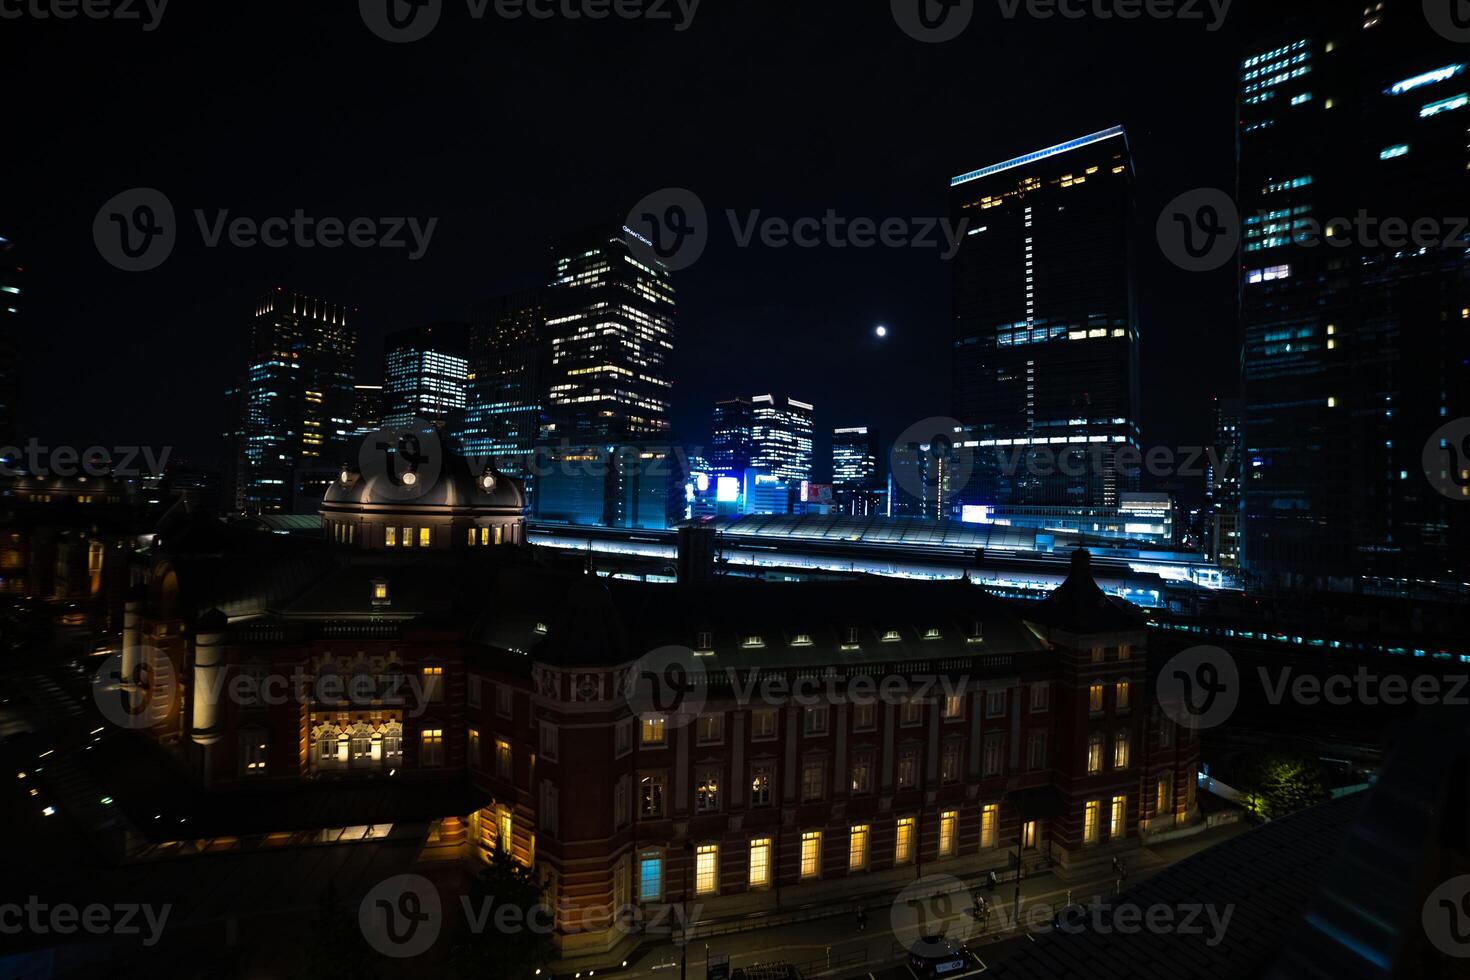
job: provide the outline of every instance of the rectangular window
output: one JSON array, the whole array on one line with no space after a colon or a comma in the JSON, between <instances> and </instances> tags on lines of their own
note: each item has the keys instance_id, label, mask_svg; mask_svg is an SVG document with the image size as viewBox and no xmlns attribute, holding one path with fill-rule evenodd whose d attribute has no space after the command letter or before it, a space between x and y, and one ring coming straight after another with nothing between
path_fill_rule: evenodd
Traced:
<instances>
[{"instance_id":1,"label":"rectangular window","mask_svg":"<svg viewBox=\"0 0 1470 980\"><path fill-rule=\"evenodd\" d=\"M749 885L753 887L764 887L770 885L770 855L772 843L770 837L751 840L750 850Z\"/></svg>"},{"instance_id":2,"label":"rectangular window","mask_svg":"<svg viewBox=\"0 0 1470 980\"><path fill-rule=\"evenodd\" d=\"M854 731L862 732L875 730L876 724L876 714L875 705L871 702L854 705L854 720L853 725Z\"/></svg>"},{"instance_id":3,"label":"rectangular window","mask_svg":"<svg viewBox=\"0 0 1470 980\"><path fill-rule=\"evenodd\" d=\"M1157 815L1171 815L1173 811L1173 774L1166 774L1159 777L1156 784L1156 793L1155 810Z\"/></svg>"},{"instance_id":4,"label":"rectangular window","mask_svg":"<svg viewBox=\"0 0 1470 980\"><path fill-rule=\"evenodd\" d=\"M912 861L914 856L915 828L915 817L901 817L896 821L895 864L903 864Z\"/></svg>"},{"instance_id":5,"label":"rectangular window","mask_svg":"<svg viewBox=\"0 0 1470 980\"><path fill-rule=\"evenodd\" d=\"M509 780L512 776L512 751L510 742L503 739L496 739L496 773L499 778Z\"/></svg>"},{"instance_id":6,"label":"rectangular window","mask_svg":"<svg viewBox=\"0 0 1470 980\"><path fill-rule=\"evenodd\" d=\"M1124 769L1128 767L1130 762L1131 736L1127 730L1116 733L1114 743L1114 761L1113 765L1115 769Z\"/></svg>"},{"instance_id":7,"label":"rectangular window","mask_svg":"<svg viewBox=\"0 0 1470 980\"><path fill-rule=\"evenodd\" d=\"M468 706L477 708L481 706L482 690L482 679L477 675L471 675L468 679L468 684L466 698L466 702Z\"/></svg>"},{"instance_id":8,"label":"rectangular window","mask_svg":"<svg viewBox=\"0 0 1470 980\"><path fill-rule=\"evenodd\" d=\"M1096 646L1091 649L1091 663L1096 664L1100 664L1105 662L1105 648L1101 646Z\"/></svg>"},{"instance_id":9,"label":"rectangular window","mask_svg":"<svg viewBox=\"0 0 1470 980\"><path fill-rule=\"evenodd\" d=\"M718 893L719 865L718 857L719 849L717 844L707 844L698 846L696 853L695 886L697 895L712 895Z\"/></svg>"},{"instance_id":10,"label":"rectangular window","mask_svg":"<svg viewBox=\"0 0 1470 980\"><path fill-rule=\"evenodd\" d=\"M401 541L403 547L412 547L413 540L412 527L403 527L401 530Z\"/></svg>"},{"instance_id":11,"label":"rectangular window","mask_svg":"<svg viewBox=\"0 0 1470 980\"><path fill-rule=\"evenodd\" d=\"M661 746L665 744L666 734L666 719L659 715L649 715L642 718L641 735L640 741L643 746Z\"/></svg>"},{"instance_id":12,"label":"rectangular window","mask_svg":"<svg viewBox=\"0 0 1470 980\"><path fill-rule=\"evenodd\" d=\"M1038 834L1038 825L1036 820L1023 822L1021 835L1022 841L1022 849L1027 850L1033 850L1037 848Z\"/></svg>"},{"instance_id":13,"label":"rectangular window","mask_svg":"<svg viewBox=\"0 0 1470 980\"><path fill-rule=\"evenodd\" d=\"M752 740L770 740L776 738L777 716L777 711L773 709L752 711Z\"/></svg>"},{"instance_id":14,"label":"rectangular window","mask_svg":"<svg viewBox=\"0 0 1470 980\"><path fill-rule=\"evenodd\" d=\"M1102 764L1102 738L1100 734L1095 733L1089 736L1087 762L1087 773L1094 774L1101 772Z\"/></svg>"},{"instance_id":15,"label":"rectangular window","mask_svg":"<svg viewBox=\"0 0 1470 980\"><path fill-rule=\"evenodd\" d=\"M1043 732L1033 732L1028 737L1028 770L1033 771L1047 768L1047 734Z\"/></svg>"},{"instance_id":16,"label":"rectangular window","mask_svg":"<svg viewBox=\"0 0 1470 980\"><path fill-rule=\"evenodd\" d=\"M858 756L851 767L851 794L856 795L862 795L871 791L871 759L867 756Z\"/></svg>"},{"instance_id":17,"label":"rectangular window","mask_svg":"<svg viewBox=\"0 0 1470 980\"><path fill-rule=\"evenodd\" d=\"M385 528L385 547L397 547L397 527L390 526Z\"/></svg>"},{"instance_id":18,"label":"rectangular window","mask_svg":"<svg viewBox=\"0 0 1470 980\"><path fill-rule=\"evenodd\" d=\"M1121 661L1126 661L1131 659L1132 649L1130 644L1120 644L1117 649L1118 651L1118 659Z\"/></svg>"},{"instance_id":19,"label":"rectangular window","mask_svg":"<svg viewBox=\"0 0 1470 980\"><path fill-rule=\"evenodd\" d=\"M917 754L916 750L905 750L898 759L897 774L898 789L908 789L916 786L918 765Z\"/></svg>"},{"instance_id":20,"label":"rectangular window","mask_svg":"<svg viewBox=\"0 0 1470 980\"><path fill-rule=\"evenodd\" d=\"M698 744L708 745L713 744L719 744L723 742L723 714L708 714L699 716L697 723L697 738Z\"/></svg>"},{"instance_id":21,"label":"rectangular window","mask_svg":"<svg viewBox=\"0 0 1470 980\"><path fill-rule=\"evenodd\" d=\"M615 757L621 757L632 751L633 733L633 719L622 719L615 725Z\"/></svg>"},{"instance_id":22,"label":"rectangular window","mask_svg":"<svg viewBox=\"0 0 1470 980\"><path fill-rule=\"evenodd\" d=\"M559 732L556 726L548 722L542 721L539 726L540 738L540 754L550 761L557 761L559 750Z\"/></svg>"},{"instance_id":23,"label":"rectangular window","mask_svg":"<svg viewBox=\"0 0 1470 980\"><path fill-rule=\"evenodd\" d=\"M1030 685L1030 706L1032 712L1044 712L1048 710L1049 704L1049 685L1045 682L1037 682Z\"/></svg>"},{"instance_id":24,"label":"rectangular window","mask_svg":"<svg viewBox=\"0 0 1470 980\"><path fill-rule=\"evenodd\" d=\"M1126 795L1119 795L1112 798L1110 830L1110 840L1121 840L1126 834Z\"/></svg>"},{"instance_id":25,"label":"rectangular window","mask_svg":"<svg viewBox=\"0 0 1470 980\"><path fill-rule=\"evenodd\" d=\"M962 752L962 743L952 741L945 744L942 751L940 769L940 778L942 783L951 783L960 780Z\"/></svg>"},{"instance_id":26,"label":"rectangular window","mask_svg":"<svg viewBox=\"0 0 1470 980\"><path fill-rule=\"evenodd\" d=\"M468 741L469 763L472 768L477 769L481 769L480 750L480 735L478 729L470 728L468 731Z\"/></svg>"},{"instance_id":27,"label":"rectangular window","mask_svg":"<svg viewBox=\"0 0 1470 980\"><path fill-rule=\"evenodd\" d=\"M260 731L246 733L243 740L245 751L245 770L246 774L260 775L266 773L268 752L265 737Z\"/></svg>"},{"instance_id":28,"label":"rectangular window","mask_svg":"<svg viewBox=\"0 0 1470 980\"><path fill-rule=\"evenodd\" d=\"M421 547L429 547L431 544L431 528L425 527L418 528L418 545Z\"/></svg>"},{"instance_id":29,"label":"rectangular window","mask_svg":"<svg viewBox=\"0 0 1470 980\"><path fill-rule=\"evenodd\" d=\"M645 819L654 819L661 818L664 812L664 776L660 774L645 774L640 777L640 816Z\"/></svg>"},{"instance_id":30,"label":"rectangular window","mask_svg":"<svg viewBox=\"0 0 1470 980\"><path fill-rule=\"evenodd\" d=\"M1115 710L1120 712L1128 710L1130 706L1130 683L1126 680L1120 680L1115 685Z\"/></svg>"},{"instance_id":31,"label":"rectangular window","mask_svg":"<svg viewBox=\"0 0 1470 980\"><path fill-rule=\"evenodd\" d=\"M819 877L821 872L821 855L822 833L818 831L811 831L802 833L800 857L800 874L803 879L810 879Z\"/></svg>"},{"instance_id":32,"label":"rectangular window","mask_svg":"<svg viewBox=\"0 0 1470 980\"><path fill-rule=\"evenodd\" d=\"M509 686L499 683L496 687L496 713L503 717L511 717L513 713L513 691Z\"/></svg>"},{"instance_id":33,"label":"rectangular window","mask_svg":"<svg viewBox=\"0 0 1470 980\"><path fill-rule=\"evenodd\" d=\"M1096 844L1098 839L1098 822L1100 803L1096 800L1085 801L1084 811L1083 843L1088 844Z\"/></svg>"},{"instance_id":34,"label":"rectangular window","mask_svg":"<svg viewBox=\"0 0 1470 980\"><path fill-rule=\"evenodd\" d=\"M1089 711L1093 714L1101 714L1104 709L1104 684L1099 681L1092 683L1089 688Z\"/></svg>"},{"instance_id":35,"label":"rectangular window","mask_svg":"<svg viewBox=\"0 0 1470 980\"><path fill-rule=\"evenodd\" d=\"M997 718L1004 717L1006 709L1006 690L988 690L986 697L986 718Z\"/></svg>"},{"instance_id":36,"label":"rectangular window","mask_svg":"<svg viewBox=\"0 0 1470 980\"><path fill-rule=\"evenodd\" d=\"M712 632L708 631L700 631L696 633L696 640L695 649L704 652L713 650L712 636Z\"/></svg>"},{"instance_id":37,"label":"rectangular window","mask_svg":"<svg viewBox=\"0 0 1470 980\"><path fill-rule=\"evenodd\" d=\"M904 701L900 709L900 726L905 727L913 727L921 724L923 716L923 705L916 696Z\"/></svg>"},{"instance_id":38,"label":"rectangular window","mask_svg":"<svg viewBox=\"0 0 1470 980\"><path fill-rule=\"evenodd\" d=\"M769 765L757 765L752 767L751 796L751 806L758 807L770 805L772 800L772 786L774 778L774 767Z\"/></svg>"},{"instance_id":39,"label":"rectangular window","mask_svg":"<svg viewBox=\"0 0 1470 980\"><path fill-rule=\"evenodd\" d=\"M442 703L444 699L444 685L443 668L436 666L423 667L421 672L423 687L423 695L427 703Z\"/></svg>"},{"instance_id":40,"label":"rectangular window","mask_svg":"<svg viewBox=\"0 0 1470 980\"><path fill-rule=\"evenodd\" d=\"M992 848L996 846L998 837L998 804L987 804L982 807L981 814L980 844L981 848Z\"/></svg>"},{"instance_id":41,"label":"rectangular window","mask_svg":"<svg viewBox=\"0 0 1470 980\"><path fill-rule=\"evenodd\" d=\"M1003 774L1004 762L1003 756L1004 748L1004 740L1002 736L996 735L986 736L982 772L987 778Z\"/></svg>"},{"instance_id":42,"label":"rectangular window","mask_svg":"<svg viewBox=\"0 0 1470 980\"><path fill-rule=\"evenodd\" d=\"M1159 743L1161 748L1172 748L1174 741L1174 724L1171 719L1161 717L1159 725Z\"/></svg>"},{"instance_id":43,"label":"rectangular window","mask_svg":"<svg viewBox=\"0 0 1470 980\"><path fill-rule=\"evenodd\" d=\"M711 813L718 812L720 805L720 790L721 774L719 769L707 769L702 771L696 787L696 813Z\"/></svg>"},{"instance_id":44,"label":"rectangular window","mask_svg":"<svg viewBox=\"0 0 1470 980\"><path fill-rule=\"evenodd\" d=\"M443 730L437 729L425 729L421 731L420 756L420 765L426 767L439 766L443 764Z\"/></svg>"},{"instance_id":45,"label":"rectangular window","mask_svg":"<svg viewBox=\"0 0 1470 980\"><path fill-rule=\"evenodd\" d=\"M953 857L957 850L957 829L958 815L957 811L945 811L940 814L939 853L941 857Z\"/></svg>"},{"instance_id":46,"label":"rectangular window","mask_svg":"<svg viewBox=\"0 0 1470 980\"><path fill-rule=\"evenodd\" d=\"M639 868L639 899L645 902L659 902L663 896L663 858L660 852L646 852L640 857Z\"/></svg>"},{"instance_id":47,"label":"rectangular window","mask_svg":"<svg viewBox=\"0 0 1470 980\"><path fill-rule=\"evenodd\" d=\"M961 720L964 716L964 695L950 694L944 697L942 718L947 721Z\"/></svg>"},{"instance_id":48,"label":"rectangular window","mask_svg":"<svg viewBox=\"0 0 1470 980\"><path fill-rule=\"evenodd\" d=\"M849 862L849 871L856 871L865 870L868 864L869 825L854 825L850 831Z\"/></svg>"},{"instance_id":49,"label":"rectangular window","mask_svg":"<svg viewBox=\"0 0 1470 980\"><path fill-rule=\"evenodd\" d=\"M828 731L828 707L824 705L815 705L804 708L804 731L807 736L817 736L826 735Z\"/></svg>"},{"instance_id":50,"label":"rectangular window","mask_svg":"<svg viewBox=\"0 0 1470 980\"><path fill-rule=\"evenodd\" d=\"M825 763L821 761L808 761L803 765L802 782L802 801L814 801L823 799L825 780Z\"/></svg>"}]
</instances>

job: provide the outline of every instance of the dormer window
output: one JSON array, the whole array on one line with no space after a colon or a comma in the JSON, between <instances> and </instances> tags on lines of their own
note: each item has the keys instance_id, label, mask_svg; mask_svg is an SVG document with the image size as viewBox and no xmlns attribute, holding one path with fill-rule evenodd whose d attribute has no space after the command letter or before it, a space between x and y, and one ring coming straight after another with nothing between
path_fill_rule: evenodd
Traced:
<instances>
[{"instance_id":1,"label":"dormer window","mask_svg":"<svg viewBox=\"0 0 1470 980\"><path fill-rule=\"evenodd\" d=\"M793 647L800 647L811 646L813 643L812 637L806 633L796 633L790 642Z\"/></svg>"},{"instance_id":2,"label":"dormer window","mask_svg":"<svg viewBox=\"0 0 1470 980\"><path fill-rule=\"evenodd\" d=\"M764 640L763 636L756 634L746 635L742 640L742 647L747 648L761 648L765 646Z\"/></svg>"},{"instance_id":3,"label":"dormer window","mask_svg":"<svg viewBox=\"0 0 1470 980\"><path fill-rule=\"evenodd\" d=\"M699 651L712 651L713 647L713 635L711 631L697 631L695 638L695 649Z\"/></svg>"},{"instance_id":4,"label":"dormer window","mask_svg":"<svg viewBox=\"0 0 1470 980\"><path fill-rule=\"evenodd\" d=\"M842 647L845 650L854 650L859 648L859 631L858 627L852 626L844 628L844 639Z\"/></svg>"},{"instance_id":5,"label":"dormer window","mask_svg":"<svg viewBox=\"0 0 1470 980\"><path fill-rule=\"evenodd\" d=\"M549 629L548 625L543 622L536 622L534 629L536 633L544 635L548 633Z\"/></svg>"},{"instance_id":6,"label":"dormer window","mask_svg":"<svg viewBox=\"0 0 1470 980\"><path fill-rule=\"evenodd\" d=\"M980 621L972 621L967 639L967 643L975 644L983 641L983 628Z\"/></svg>"},{"instance_id":7,"label":"dormer window","mask_svg":"<svg viewBox=\"0 0 1470 980\"><path fill-rule=\"evenodd\" d=\"M901 639L900 632L895 629L885 630L882 636L882 642L896 642Z\"/></svg>"},{"instance_id":8,"label":"dormer window","mask_svg":"<svg viewBox=\"0 0 1470 980\"><path fill-rule=\"evenodd\" d=\"M931 627L924 630L923 639L930 640L941 638L941 630L936 627Z\"/></svg>"},{"instance_id":9,"label":"dormer window","mask_svg":"<svg viewBox=\"0 0 1470 980\"><path fill-rule=\"evenodd\" d=\"M389 584L386 579L374 579L371 583L371 592L372 602L374 606L381 606L389 604L390 600L390 593Z\"/></svg>"}]
</instances>

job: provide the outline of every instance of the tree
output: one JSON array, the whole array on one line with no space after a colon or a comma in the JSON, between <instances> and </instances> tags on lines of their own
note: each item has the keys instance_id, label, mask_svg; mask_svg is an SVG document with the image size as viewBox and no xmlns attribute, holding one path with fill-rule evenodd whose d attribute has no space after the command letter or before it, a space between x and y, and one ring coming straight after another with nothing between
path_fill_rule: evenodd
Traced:
<instances>
[{"instance_id":1,"label":"tree","mask_svg":"<svg viewBox=\"0 0 1470 980\"><path fill-rule=\"evenodd\" d=\"M1248 756L1244 761L1239 787L1243 794L1242 801L1252 811L1268 819L1275 819L1327 800L1331 797L1327 771L1316 758L1303 754L1279 751L1265 751Z\"/></svg>"},{"instance_id":2,"label":"tree","mask_svg":"<svg viewBox=\"0 0 1470 980\"><path fill-rule=\"evenodd\" d=\"M467 913L470 933L451 953L450 968L455 976L507 980L520 980L534 975L534 971L551 958L552 911L543 904L544 885L537 881L533 871L524 867L503 851L495 851L488 864L471 883Z\"/></svg>"}]
</instances>

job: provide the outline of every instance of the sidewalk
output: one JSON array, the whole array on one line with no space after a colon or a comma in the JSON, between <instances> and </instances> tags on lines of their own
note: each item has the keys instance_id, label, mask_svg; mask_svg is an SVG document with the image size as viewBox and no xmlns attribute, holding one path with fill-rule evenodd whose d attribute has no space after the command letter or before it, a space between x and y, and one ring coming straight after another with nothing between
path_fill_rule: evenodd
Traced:
<instances>
[{"instance_id":1,"label":"sidewalk","mask_svg":"<svg viewBox=\"0 0 1470 980\"><path fill-rule=\"evenodd\" d=\"M804 966L807 976L842 976L902 960L908 944L917 938L911 916L893 912L897 892L884 896L862 896L862 904L869 916L866 931L859 933L851 904L836 905L832 913L816 912L820 917L705 937L696 926L689 944L687 980L704 980L707 954L728 955L730 969L778 961ZM1014 881L1004 883L993 892L982 890L994 911L983 933L967 915L968 901L945 905L949 936L969 943L983 955L985 946L1022 935L1029 926L1049 926L1051 914L1069 901L1079 904L1114 894L1117 881L1110 873L1082 880L1064 881L1049 871L1022 880L1020 928L1016 928ZM1249 829L1243 825L1217 828L1154 848L1142 848L1123 885L1126 889L1175 862ZM619 976L671 980L680 973L680 945L676 937L642 947Z\"/></svg>"}]
</instances>

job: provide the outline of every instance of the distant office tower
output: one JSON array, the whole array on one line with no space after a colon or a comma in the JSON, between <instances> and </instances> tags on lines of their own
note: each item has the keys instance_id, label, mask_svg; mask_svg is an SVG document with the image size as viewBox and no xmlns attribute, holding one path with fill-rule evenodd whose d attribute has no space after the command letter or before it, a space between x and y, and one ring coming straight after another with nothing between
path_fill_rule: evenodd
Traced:
<instances>
[{"instance_id":1,"label":"distant office tower","mask_svg":"<svg viewBox=\"0 0 1470 980\"><path fill-rule=\"evenodd\" d=\"M1114 457L1118 445L1138 443L1138 328L1135 311L1132 236L1134 195L1131 157L1123 128L1115 127L955 177L951 182L953 218L965 222L966 232L953 269L953 413L971 431L981 450L975 484L964 492L976 502L1113 506L1134 483L1116 468ZM995 448L1020 446L1072 447L1087 464L1069 466L1078 476L1023 465L1013 473L996 464Z\"/></svg>"},{"instance_id":2,"label":"distant office tower","mask_svg":"<svg viewBox=\"0 0 1470 980\"><path fill-rule=\"evenodd\" d=\"M408 426L415 419L423 419L443 427L453 413L464 408L468 373L467 325L453 323L439 323L390 333L385 341L382 402L384 425L398 427Z\"/></svg>"},{"instance_id":3,"label":"distant office tower","mask_svg":"<svg viewBox=\"0 0 1470 980\"><path fill-rule=\"evenodd\" d=\"M716 402L713 415L711 443L708 456L709 462L714 471L722 473L742 473L750 466L754 451L754 427L753 404L748 398L736 398Z\"/></svg>"},{"instance_id":4,"label":"distant office tower","mask_svg":"<svg viewBox=\"0 0 1470 980\"><path fill-rule=\"evenodd\" d=\"M290 512L301 472L335 465L344 447L333 445L336 432L352 413L356 346L355 310L279 288L265 295L256 305L250 330L249 360L238 384L229 394L240 419L230 432L240 457L229 471L237 486L228 488L224 499L251 513Z\"/></svg>"},{"instance_id":5,"label":"distant office tower","mask_svg":"<svg viewBox=\"0 0 1470 980\"><path fill-rule=\"evenodd\" d=\"M1241 481L1243 452L1242 421L1242 401L1237 398L1216 398L1212 410L1213 425L1212 454L1207 461L1206 492L1208 525L1206 542L1209 553L1222 567L1234 569L1239 567L1240 536Z\"/></svg>"},{"instance_id":6,"label":"distant office tower","mask_svg":"<svg viewBox=\"0 0 1470 980\"><path fill-rule=\"evenodd\" d=\"M630 245L627 230L617 227L586 231L557 245L552 283L548 291L547 331L551 350L547 436L576 443L592 439L636 442L650 438L668 438L671 385L666 363L672 351L675 314L674 291L668 270L661 265L648 265Z\"/></svg>"},{"instance_id":7,"label":"distant office tower","mask_svg":"<svg viewBox=\"0 0 1470 980\"><path fill-rule=\"evenodd\" d=\"M832 445L832 474L833 484L839 491L865 489L873 486L876 479L879 451L877 437L867 426L834 429Z\"/></svg>"},{"instance_id":8,"label":"distant office tower","mask_svg":"<svg viewBox=\"0 0 1470 980\"><path fill-rule=\"evenodd\" d=\"M475 456L496 456L501 470L522 476L535 446L547 401L550 349L546 333L545 291L538 289L511 294L483 305L473 312L470 334L470 383L465 414L458 433L464 453Z\"/></svg>"},{"instance_id":9,"label":"distant office tower","mask_svg":"<svg viewBox=\"0 0 1470 980\"><path fill-rule=\"evenodd\" d=\"M383 423L383 385L364 385L360 384L353 387L352 435L366 435L382 427Z\"/></svg>"},{"instance_id":10,"label":"distant office tower","mask_svg":"<svg viewBox=\"0 0 1470 980\"><path fill-rule=\"evenodd\" d=\"M1371 5L1367 8L1325 3L1274 10L1241 64L1239 80L1238 196L1244 224L1241 292L1245 458L1243 566L1259 584L1398 591L1410 580L1465 582L1470 564L1466 504L1439 494L1425 477L1423 454L1434 430L1470 412L1470 280L1465 229L1445 217L1464 213L1470 159L1465 134L1470 105L1466 49L1431 31L1418 4ZM1416 223L1428 220L1421 242L1407 237Z\"/></svg>"},{"instance_id":11,"label":"distant office tower","mask_svg":"<svg viewBox=\"0 0 1470 980\"><path fill-rule=\"evenodd\" d=\"M24 271L16 245L6 237L0 235L0 447L15 445L18 435L16 414L19 394L20 334L20 322Z\"/></svg>"},{"instance_id":12,"label":"distant office tower","mask_svg":"<svg viewBox=\"0 0 1470 980\"><path fill-rule=\"evenodd\" d=\"M537 449L536 481L537 489L532 499L536 520L578 525L654 529L670 528L672 519L682 516L682 490L688 475L683 472L675 452L668 446L616 444L547 447Z\"/></svg>"},{"instance_id":13,"label":"distant office tower","mask_svg":"<svg viewBox=\"0 0 1470 980\"><path fill-rule=\"evenodd\" d=\"M787 481L811 480L813 467L813 441L814 409L811 404L787 397L767 394L752 396L752 452L751 467Z\"/></svg>"}]
</instances>

